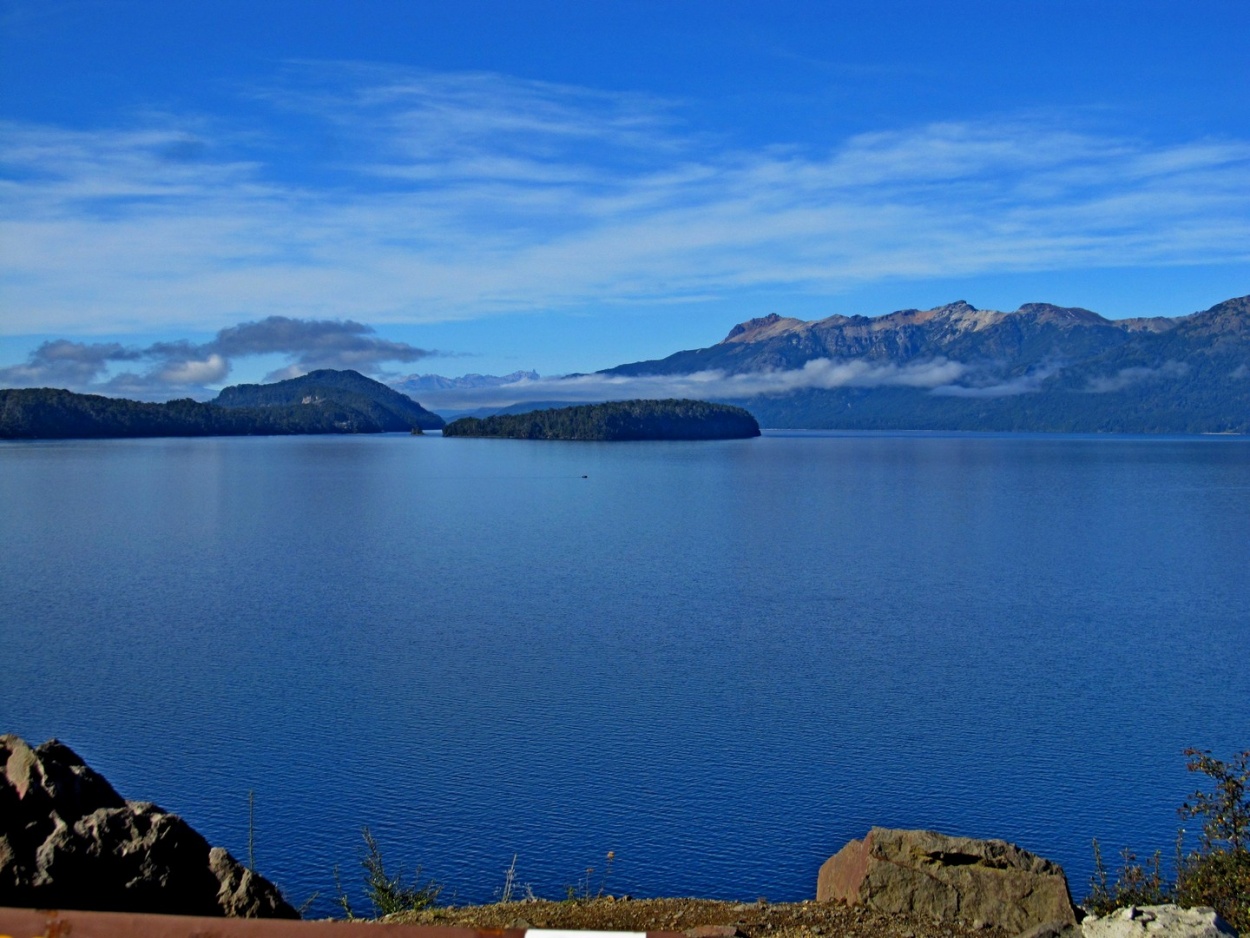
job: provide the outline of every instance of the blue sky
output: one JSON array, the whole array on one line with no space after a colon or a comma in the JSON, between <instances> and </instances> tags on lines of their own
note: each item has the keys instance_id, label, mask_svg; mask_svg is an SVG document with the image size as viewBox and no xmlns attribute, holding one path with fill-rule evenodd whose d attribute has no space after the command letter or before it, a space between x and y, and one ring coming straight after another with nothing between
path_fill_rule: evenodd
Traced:
<instances>
[{"instance_id":1,"label":"blue sky","mask_svg":"<svg viewBox=\"0 0 1250 938\"><path fill-rule=\"evenodd\" d=\"M755 2L270 2L179 4L118 0L0 0L0 383L56 383L154 397L345 363L374 374L586 371L717 342L738 321L772 312L804 318L933 306L959 299L1005 311L1035 300L1088 307L1111 317L1185 314L1250 291L1250 5L1243 2Z\"/></svg>"}]
</instances>

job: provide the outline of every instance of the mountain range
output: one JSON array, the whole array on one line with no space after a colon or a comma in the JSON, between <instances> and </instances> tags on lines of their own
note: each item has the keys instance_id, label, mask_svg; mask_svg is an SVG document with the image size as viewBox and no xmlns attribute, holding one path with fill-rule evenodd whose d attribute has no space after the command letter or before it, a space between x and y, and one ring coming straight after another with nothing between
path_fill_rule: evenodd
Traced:
<instances>
[{"instance_id":1,"label":"mountain range","mask_svg":"<svg viewBox=\"0 0 1250 938\"><path fill-rule=\"evenodd\" d=\"M738 324L717 344L585 375L542 379L534 372L455 378L413 374L389 387L352 371L321 370L274 384L229 386L207 405L188 400L149 404L45 388L0 390L0 438L376 432L442 428L444 420L401 391L423 387L430 398L448 391L488 393L494 404L468 413L483 416L625 399L696 398L744 407L766 428L1166 433L1250 433L1250 296L1242 296L1187 316L1109 320L1086 309L1033 303L1009 313L977 309L963 301L927 310L907 309L877 317L837 315L812 322L773 314Z\"/></svg>"},{"instance_id":2,"label":"mountain range","mask_svg":"<svg viewBox=\"0 0 1250 938\"><path fill-rule=\"evenodd\" d=\"M527 380L538 380L540 376L536 371L516 371L504 376L473 374L456 377L448 377L432 374L423 375L413 374L390 381L390 385L397 390L407 394L458 389L495 387Z\"/></svg>"},{"instance_id":3,"label":"mountain range","mask_svg":"<svg viewBox=\"0 0 1250 938\"><path fill-rule=\"evenodd\" d=\"M678 352L662 359L625 364L597 373L606 378L651 379L680 376L716 376L714 400L743 405L766 427L795 428L1004 430L1008 431L1190 433L1250 432L1250 297L1239 297L1187 316L1109 320L1087 309L1033 303L1009 313L977 309L963 301L927 310L908 309L877 317L839 315L811 322L773 314L739 324L714 346Z\"/></svg>"}]
</instances>

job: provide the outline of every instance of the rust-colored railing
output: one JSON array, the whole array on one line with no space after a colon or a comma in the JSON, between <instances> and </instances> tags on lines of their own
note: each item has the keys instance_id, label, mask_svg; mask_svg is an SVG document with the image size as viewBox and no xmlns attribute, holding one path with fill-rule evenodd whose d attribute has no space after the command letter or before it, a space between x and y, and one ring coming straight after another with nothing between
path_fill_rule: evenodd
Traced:
<instances>
[{"instance_id":1,"label":"rust-colored railing","mask_svg":"<svg viewBox=\"0 0 1250 938\"><path fill-rule=\"evenodd\" d=\"M268 919L237 919L107 912L41 910L0 908L0 938L593 938L598 935L622 938L683 938L674 932L614 932L544 929L477 929L455 926L406 925L332 921L299 921Z\"/></svg>"}]
</instances>

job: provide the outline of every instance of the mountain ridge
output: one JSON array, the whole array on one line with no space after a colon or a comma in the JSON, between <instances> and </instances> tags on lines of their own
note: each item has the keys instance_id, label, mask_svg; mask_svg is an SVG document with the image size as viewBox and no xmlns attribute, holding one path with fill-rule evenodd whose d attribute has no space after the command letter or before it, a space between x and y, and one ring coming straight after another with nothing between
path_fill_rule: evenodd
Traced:
<instances>
[{"instance_id":1,"label":"mountain ridge","mask_svg":"<svg viewBox=\"0 0 1250 938\"><path fill-rule=\"evenodd\" d=\"M1058 432L1250 432L1250 296L1242 296L1184 316L1111 320L1085 308L1031 302L1010 313L977 309L963 300L926 310L906 309L875 317L839 315L808 321L772 314L736 324L720 342L706 348L680 351L661 359L619 365L598 374L623 377L678 376L718 372L726 377L796 375L802 378L777 391L747 395L721 394L712 398L746 407L766 426L782 428L947 429L1030 430ZM840 379L812 365L857 365Z\"/></svg>"},{"instance_id":2,"label":"mountain ridge","mask_svg":"<svg viewBox=\"0 0 1250 938\"><path fill-rule=\"evenodd\" d=\"M412 374L389 381L390 386L403 392L438 391L454 389L494 387L526 380L538 380L541 376L535 371L518 370L503 376L475 374L468 374L458 377L449 377L433 374Z\"/></svg>"}]
</instances>

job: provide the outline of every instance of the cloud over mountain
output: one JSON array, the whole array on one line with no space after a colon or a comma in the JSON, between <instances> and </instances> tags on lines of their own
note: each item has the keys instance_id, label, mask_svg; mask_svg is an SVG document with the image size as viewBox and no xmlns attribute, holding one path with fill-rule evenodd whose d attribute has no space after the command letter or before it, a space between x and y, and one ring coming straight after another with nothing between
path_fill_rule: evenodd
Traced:
<instances>
[{"instance_id":1,"label":"cloud over mountain","mask_svg":"<svg viewBox=\"0 0 1250 938\"><path fill-rule=\"evenodd\" d=\"M436 407L467 409L506 407L514 413L528 403L583 402L637 398L689 397L743 404L769 427L872 429L1058 430L1152 432L1248 432L1250 392L1244 378L1250 365L1250 297L1238 297L1186 316L1111 321L1089 310L1031 302L1010 313L977 309L962 301L927 310L907 309L876 317L837 315L813 321L771 315L736 325L724 340L710 347L676 352L666 358L625 364L599 373L461 385L427 380L423 400Z\"/></svg>"},{"instance_id":2,"label":"cloud over mountain","mask_svg":"<svg viewBox=\"0 0 1250 938\"><path fill-rule=\"evenodd\" d=\"M740 399L766 395L780 395L808 389L895 387L934 388L949 384L969 372L968 366L943 359L899 365L891 363L872 363L861 360L837 361L819 358L797 368L732 374L718 368L685 374L633 375L601 373L554 377L524 377L514 381L473 385L453 385L421 391L423 400L432 405L452 408L498 406L530 401L596 402L606 400L684 398L696 399Z\"/></svg>"},{"instance_id":3,"label":"cloud over mountain","mask_svg":"<svg viewBox=\"0 0 1250 938\"><path fill-rule=\"evenodd\" d=\"M245 322L221 329L211 341L197 344L184 341L153 343L143 347L129 347L116 343L83 343L62 339L44 342L21 364L0 369L0 385L18 387L48 386L149 399L163 399L174 395L209 396L207 386L221 383L230 372L233 360L243 357L278 354L289 357L288 365L267 375L267 380L279 380L323 368L376 372L384 362L414 362L434 352L376 336L373 327L349 320L309 320L272 316L259 321ZM125 368L140 365L140 372ZM119 364L124 370L110 373Z\"/></svg>"},{"instance_id":4,"label":"cloud over mountain","mask_svg":"<svg viewBox=\"0 0 1250 938\"><path fill-rule=\"evenodd\" d=\"M1191 368L1187 363L1179 361L1168 361L1156 367L1140 366L1121 368L1115 374L1107 376L1092 377L1087 384L1088 390L1097 393L1105 393L1123 390L1143 382L1171 378L1175 379L1186 375Z\"/></svg>"}]
</instances>

